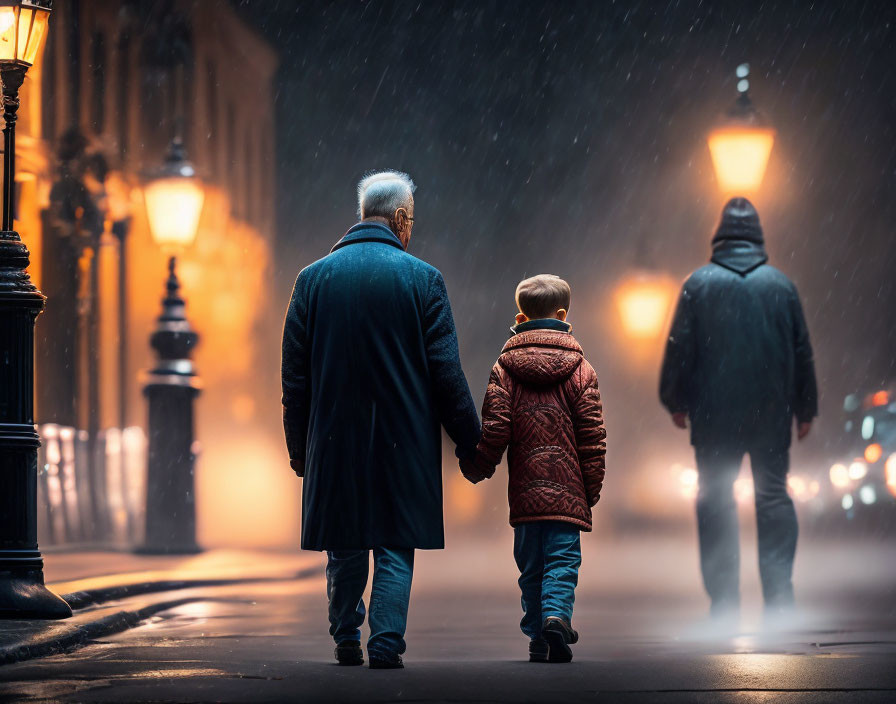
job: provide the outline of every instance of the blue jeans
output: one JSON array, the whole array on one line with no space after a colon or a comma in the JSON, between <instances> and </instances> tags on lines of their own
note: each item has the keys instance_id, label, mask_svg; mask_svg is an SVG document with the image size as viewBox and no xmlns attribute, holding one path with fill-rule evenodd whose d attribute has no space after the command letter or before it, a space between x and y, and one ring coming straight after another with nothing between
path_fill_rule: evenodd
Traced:
<instances>
[{"instance_id":1,"label":"blue jeans","mask_svg":"<svg viewBox=\"0 0 896 704\"><path fill-rule=\"evenodd\" d=\"M514 529L514 557L520 572L519 584L521 591L521 602L524 615L520 623L521 631L531 639L541 639L541 627L544 619L552 615L571 623L579 567L581 563L580 530L574 524L558 521L537 521L518 525Z\"/></svg>"},{"instance_id":2,"label":"blue jeans","mask_svg":"<svg viewBox=\"0 0 896 704\"><path fill-rule=\"evenodd\" d=\"M404 639L414 562L414 549L373 548L374 568L369 620L371 633L368 643L368 656L389 659L392 655L404 653L406 648ZM360 642L360 627L364 621L366 611L362 596L367 584L369 565L369 550L353 550L328 552L328 562L326 571L329 608L330 634L337 644L346 641Z\"/></svg>"},{"instance_id":3,"label":"blue jeans","mask_svg":"<svg viewBox=\"0 0 896 704\"><path fill-rule=\"evenodd\" d=\"M733 484L738 475L744 453L741 449L698 447L696 451L699 484L697 511L701 566L704 584L711 601L713 613L737 610L740 602L739 581L740 558L737 509L733 493ZM791 607L794 601L792 573L798 533L797 517L786 487L790 452L785 448L761 448L749 450L753 478L758 538L759 564L764 600L767 607Z\"/></svg>"}]
</instances>

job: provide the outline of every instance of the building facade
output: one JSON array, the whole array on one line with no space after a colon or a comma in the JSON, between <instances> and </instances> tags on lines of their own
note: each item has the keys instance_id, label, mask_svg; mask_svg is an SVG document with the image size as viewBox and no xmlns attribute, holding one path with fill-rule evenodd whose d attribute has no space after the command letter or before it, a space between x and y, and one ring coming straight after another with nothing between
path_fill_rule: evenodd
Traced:
<instances>
[{"instance_id":1,"label":"building facade","mask_svg":"<svg viewBox=\"0 0 896 704\"><path fill-rule=\"evenodd\" d=\"M152 363L148 340L162 298L167 255L151 239L140 189L146 175L161 164L169 141L180 136L204 184L205 199L196 242L179 256L179 270L189 316L203 337L195 358L205 385L196 433L203 445L197 488L201 538L231 542L236 529L227 517L244 494L237 485L229 495L205 469L249 453L248 442L269 431L271 416L264 403L276 370L259 372L258 357L275 339L265 290L275 226L274 76L279 60L267 41L240 19L228 3L214 0L172 0L148 3L131 0L69 0L55 5L43 54L28 74L22 94L17 151L17 228L32 251L31 277L49 300L37 324L37 420L92 434L146 423L139 373ZM286 527L259 537L236 542L286 542Z\"/></svg>"}]
</instances>

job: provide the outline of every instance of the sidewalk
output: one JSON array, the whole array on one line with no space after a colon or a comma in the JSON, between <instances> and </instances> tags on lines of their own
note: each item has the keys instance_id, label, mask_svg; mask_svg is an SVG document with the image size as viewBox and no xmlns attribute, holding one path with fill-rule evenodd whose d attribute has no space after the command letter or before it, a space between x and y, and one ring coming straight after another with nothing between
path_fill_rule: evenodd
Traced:
<instances>
[{"instance_id":1,"label":"sidewalk","mask_svg":"<svg viewBox=\"0 0 896 704\"><path fill-rule=\"evenodd\" d=\"M307 580L323 574L323 559L312 553L221 549L188 556L146 556L120 552L88 551L45 555L45 580L49 588L67 600L74 611L72 618L60 621L18 620L5 621L0 632L0 664L21 661L77 648L93 640L132 628L161 612L195 601L213 600L214 588L233 585Z\"/></svg>"}]
</instances>

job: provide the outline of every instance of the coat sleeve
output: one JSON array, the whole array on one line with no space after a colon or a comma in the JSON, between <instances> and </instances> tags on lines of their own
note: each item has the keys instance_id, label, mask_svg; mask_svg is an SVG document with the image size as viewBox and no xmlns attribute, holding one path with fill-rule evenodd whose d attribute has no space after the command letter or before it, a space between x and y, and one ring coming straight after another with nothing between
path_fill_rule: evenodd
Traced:
<instances>
[{"instance_id":1,"label":"coat sleeve","mask_svg":"<svg viewBox=\"0 0 896 704\"><path fill-rule=\"evenodd\" d=\"M497 362L490 375L482 410L482 436L477 449L477 464L480 471L489 476L494 473L495 467L499 464L510 441L512 428L512 409L511 405L512 391L509 387L509 381Z\"/></svg>"},{"instance_id":2,"label":"coat sleeve","mask_svg":"<svg viewBox=\"0 0 896 704\"><path fill-rule=\"evenodd\" d=\"M455 325L444 281L440 273L436 272L430 282L423 320L425 346L432 392L439 419L449 436L456 445L456 454L459 458L472 459L480 436L480 423L468 385L461 366Z\"/></svg>"},{"instance_id":3,"label":"coat sleeve","mask_svg":"<svg viewBox=\"0 0 896 704\"><path fill-rule=\"evenodd\" d=\"M798 294L794 288L792 301L795 366L795 381L794 414L799 422L809 422L818 415L817 386L812 349L807 326Z\"/></svg>"},{"instance_id":4,"label":"coat sleeve","mask_svg":"<svg viewBox=\"0 0 896 704\"><path fill-rule=\"evenodd\" d=\"M282 346L281 370L283 419L288 453L293 468L304 467L310 403L310 384L308 376L308 349L306 333L307 315L307 308L300 274L296 282L285 319Z\"/></svg>"},{"instance_id":5,"label":"coat sleeve","mask_svg":"<svg viewBox=\"0 0 896 704\"><path fill-rule=\"evenodd\" d=\"M573 404L572 411L578 456L588 502L592 507L598 502L605 474L606 436L603 419L601 400L596 372L587 361L583 361L583 388Z\"/></svg>"},{"instance_id":6,"label":"coat sleeve","mask_svg":"<svg viewBox=\"0 0 896 704\"><path fill-rule=\"evenodd\" d=\"M691 298L686 286L682 289L667 342L660 378L660 400L670 413L688 412L689 389L696 359L696 342Z\"/></svg>"}]
</instances>

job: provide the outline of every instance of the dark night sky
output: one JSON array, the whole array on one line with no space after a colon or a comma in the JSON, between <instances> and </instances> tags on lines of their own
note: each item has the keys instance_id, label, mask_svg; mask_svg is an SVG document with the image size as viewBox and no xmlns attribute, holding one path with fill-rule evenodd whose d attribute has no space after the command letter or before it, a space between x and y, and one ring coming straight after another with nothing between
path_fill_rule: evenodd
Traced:
<instances>
[{"instance_id":1,"label":"dark night sky","mask_svg":"<svg viewBox=\"0 0 896 704\"><path fill-rule=\"evenodd\" d=\"M275 295L284 305L297 270L323 255L354 221L356 182L369 169L396 168L409 172L418 184L413 253L442 269L453 301L465 365L477 402L514 312L513 289L521 277L545 271L565 276L574 288L571 317L576 333L603 376L609 429L631 434L663 421L655 392L657 368L624 372L608 296L621 276L632 267L661 267L679 279L704 262L721 205L704 137L719 114L735 97L734 67L743 60L752 64L752 98L779 131L763 192L757 197L772 261L794 279L802 293L813 338L827 423L838 422L842 395L893 378L896 336L894 221L896 217L896 12L892 3L602 2L308 2L244 0L235 4L280 51L282 65L278 81L279 260Z\"/></svg>"}]
</instances>

